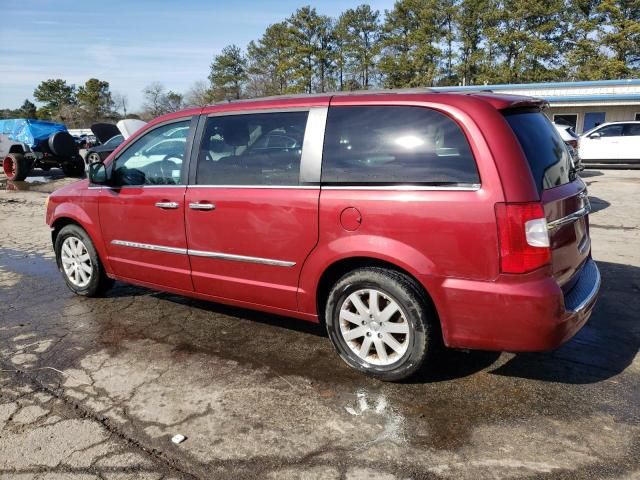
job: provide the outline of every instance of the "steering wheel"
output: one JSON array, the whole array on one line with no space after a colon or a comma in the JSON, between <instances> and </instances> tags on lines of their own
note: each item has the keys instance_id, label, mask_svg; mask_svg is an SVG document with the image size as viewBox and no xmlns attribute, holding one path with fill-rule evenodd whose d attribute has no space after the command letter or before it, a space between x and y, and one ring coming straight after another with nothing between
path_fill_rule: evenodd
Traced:
<instances>
[{"instance_id":1,"label":"steering wheel","mask_svg":"<svg viewBox=\"0 0 640 480\"><path fill-rule=\"evenodd\" d=\"M160 179L161 183L174 183L172 174L175 167L181 164L183 160L183 154L167 154L162 160L158 162L158 167ZM177 160L178 163L174 162L173 159ZM165 169L170 171L166 172L165 173Z\"/></svg>"}]
</instances>

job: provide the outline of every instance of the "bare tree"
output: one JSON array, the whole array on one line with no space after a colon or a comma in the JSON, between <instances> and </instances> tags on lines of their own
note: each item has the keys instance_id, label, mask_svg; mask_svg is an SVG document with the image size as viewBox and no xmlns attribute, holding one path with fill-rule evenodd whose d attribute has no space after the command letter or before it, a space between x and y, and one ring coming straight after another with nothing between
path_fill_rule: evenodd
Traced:
<instances>
[{"instance_id":1,"label":"bare tree","mask_svg":"<svg viewBox=\"0 0 640 480\"><path fill-rule=\"evenodd\" d=\"M153 118L166 113L164 109L164 99L166 95L165 88L163 84L159 82L154 82L143 88L143 93L145 100L143 107L144 111L144 115L150 118Z\"/></svg>"},{"instance_id":2,"label":"bare tree","mask_svg":"<svg viewBox=\"0 0 640 480\"><path fill-rule=\"evenodd\" d=\"M113 92L112 97L113 101L116 111L121 111L123 117L126 117L127 115L128 95L118 92Z\"/></svg>"},{"instance_id":3,"label":"bare tree","mask_svg":"<svg viewBox=\"0 0 640 480\"><path fill-rule=\"evenodd\" d=\"M197 81L191 86L184 96L184 105L188 107L203 107L213 102L211 91L206 82L202 81Z\"/></svg>"}]
</instances>

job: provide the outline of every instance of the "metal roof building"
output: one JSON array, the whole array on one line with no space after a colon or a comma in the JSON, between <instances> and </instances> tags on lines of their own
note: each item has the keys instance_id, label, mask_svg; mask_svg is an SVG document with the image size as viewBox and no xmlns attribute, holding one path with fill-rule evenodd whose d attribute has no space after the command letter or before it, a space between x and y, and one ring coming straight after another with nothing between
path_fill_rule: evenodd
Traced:
<instances>
[{"instance_id":1,"label":"metal roof building","mask_svg":"<svg viewBox=\"0 0 640 480\"><path fill-rule=\"evenodd\" d=\"M604 122L628 120L640 120L640 79L618 80L516 84L479 85L460 87L443 87L442 90L455 91L486 89L499 93L504 93L533 96L543 98L549 102L550 107L546 112L550 119L556 122L572 125L577 133L582 133Z\"/></svg>"}]
</instances>

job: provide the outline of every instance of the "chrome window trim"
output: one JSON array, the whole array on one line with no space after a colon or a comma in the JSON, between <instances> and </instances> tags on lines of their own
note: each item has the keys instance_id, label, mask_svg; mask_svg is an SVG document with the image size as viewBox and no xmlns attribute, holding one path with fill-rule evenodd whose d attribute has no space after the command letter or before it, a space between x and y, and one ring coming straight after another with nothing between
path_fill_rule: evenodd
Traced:
<instances>
[{"instance_id":1,"label":"chrome window trim","mask_svg":"<svg viewBox=\"0 0 640 480\"><path fill-rule=\"evenodd\" d=\"M362 185L356 186L345 186L321 185L321 190L374 190L397 191L479 191L481 187L480 185L473 185L468 187L456 186L437 186L415 185L377 185L366 186Z\"/></svg>"},{"instance_id":2,"label":"chrome window trim","mask_svg":"<svg viewBox=\"0 0 640 480\"><path fill-rule=\"evenodd\" d=\"M296 265L296 262L257 257L232 254L228 254L220 252L204 251L150 244L113 239L110 244L121 246L146 250L177 254L219 259L226 260L261 264L273 266L292 267Z\"/></svg>"},{"instance_id":3,"label":"chrome window trim","mask_svg":"<svg viewBox=\"0 0 640 480\"><path fill-rule=\"evenodd\" d=\"M135 188L146 188L144 189L153 188L186 188L187 186L186 184L174 185L176 184L156 185L148 185L144 184L142 185L125 185L113 187L114 186L89 186L88 189L104 189L115 190Z\"/></svg>"},{"instance_id":4,"label":"chrome window trim","mask_svg":"<svg viewBox=\"0 0 640 480\"><path fill-rule=\"evenodd\" d=\"M310 109L305 129L305 133L303 141L303 149L301 158L299 180L301 184L320 183L322 163L325 131L329 107L314 107Z\"/></svg>"},{"instance_id":5,"label":"chrome window trim","mask_svg":"<svg viewBox=\"0 0 640 480\"><path fill-rule=\"evenodd\" d=\"M204 188L227 189L292 189L315 190L319 190L321 186L317 185L313 186L314 185L188 185L187 187L188 189L195 188Z\"/></svg>"},{"instance_id":6,"label":"chrome window trim","mask_svg":"<svg viewBox=\"0 0 640 480\"><path fill-rule=\"evenodd\" d=\"M278 108L266 107L261 109L237 110L222 111L218 112L213 112L206 114L207 118L211 117L226 116L239 115L262 114L276 113L299 112L309 111L316 107L306 106L302 106L304 107Z\"/></svg>"}]
</instances>

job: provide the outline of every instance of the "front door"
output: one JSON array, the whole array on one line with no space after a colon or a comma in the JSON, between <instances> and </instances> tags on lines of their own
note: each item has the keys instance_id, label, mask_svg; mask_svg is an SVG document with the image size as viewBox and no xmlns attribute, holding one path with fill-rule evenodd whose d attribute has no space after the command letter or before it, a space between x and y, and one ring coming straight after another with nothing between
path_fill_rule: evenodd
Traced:
<instances>
[{"instance_id":1,"label":"front door","mask_svg":"<svg viewBox=\"0 0 640 480\"><path fill-rule=\"evenodd\" d=\"M163 124L145 133L118 156L111 167L111 186L102 188L99 205L100 223L110 263L118 276L134 281L185 290L193 290L191 281L184 222L184 211L186 167L185 160L190 140L191 117Z\"/></svg>"},{"instance_id":2,"label":"front door","mask_svg":"<svg viewBox=\"0 0 640 480\"><path fill-rule=\"evenodd\" d=\"M321 152L326 108L306 110L212 116L206 119L195 171L186 193L186 228L193 283L196 291L216 297L290 310L297 310L296 295L301 268L306 258L316 244L318 236L318 215L319 185L302 184L301 176L309 151Z\"/></svg>"},{"instance_id":3,"label":"front door","mask_svg":"<svg viewBox=\"0 0 640 480\"><path fill-rule=\"evenodd\" d=\"M622 137L623 128L623 124L612 124L600 128L596 130L582 139L580 145L580 154L583 159L592 160L597 160L605 162L620 159L621 149L620 141Z\"/></svg>"}]
</instances>

